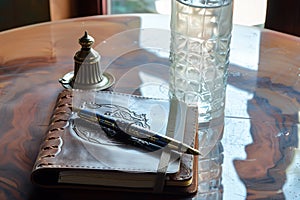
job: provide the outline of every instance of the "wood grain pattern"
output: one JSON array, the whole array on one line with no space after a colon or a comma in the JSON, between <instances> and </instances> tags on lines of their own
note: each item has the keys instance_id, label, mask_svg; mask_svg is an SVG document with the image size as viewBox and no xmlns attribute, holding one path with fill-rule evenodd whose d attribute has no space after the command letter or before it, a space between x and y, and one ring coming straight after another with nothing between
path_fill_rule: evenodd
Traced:
<instances>
[{"instance_id":1,"label":"wood grain pattern","mask_svg":"<svg viewBox=\"0 0 300 200\"><path fill-rule=\"evenodd\" d=\"M66 73L73 70L73 55L79 48L77 41L86 29L96 39L96 46L102 41L114 34L128 29L140 27L143 19L137 16L105 17L94 16L32 26L0 33L0 163L0 199L100 199L121 199L125 198L140 199L149 199L158 198L158 196L136 195L125 193L99 192L101 191L46 190L34 187L30 180L30 174L42 139L47 128L54 104L58 94L63 89L57 81ZM247 156L245 160L235 159L234 168L247 189L247 198L251 199L264 198L280 198L285 195L279 192L286 180L285 172L293 157L294 148L298 147L300 99L300 64L300 39L295 37L271 31L262 30L260 57L260 63L257 71L249 70L245 66L231 65L229 73L228 84L239 90L253 95L246 103L248 117L234 116L225 116L231 120L249 121L251 125L249 132L234 132L233 136L250 134L254 141L245 147ZM149 62L156 62L168 66L168 60L160 58L152 53L140 50L137 55L134 51L115 61L110 69L118 80L134 66ZM117 91L131 93L134 87L134 93L139 94L138 86L142 83L137 77L137 71L128 75L130 81L118 86ZM229 99L226 105L231 111L243 108L243 101L238 105L232 105ZM235 130L235 123L227 124L225 135ZM166 78L166 71L151 71L157 77ZM225 142L224 147L231 145ZM234 98L242 98L240 95Z\"/></svg>"},{"instance_id":2,"label":"wood grain pattern","mask_svg":"<svg viewBox=\"0 0 300 200\"><path fill-rule=\"evenodd\" d=\"M250 132L253 142L245 147L247 158L244 160L235 160L234 164L240 178L247 188L247 195L248 199L284 199L284 195L281 191L286 181L286 176L285 172L293 159L294 153L294 149L299 147L299 120L300 103L299 62L297 62L299 49L299 39L275 32L265 31L263 34L259 68L257 72L246 70L238 66L232 66L229 70L250 76L239 77L229 76L229 83L243 90L253 93L253 98L247 101L247 110L251 124ZM248 87L254 85L256 87Z\"/></svg>"},{"instance_id":3,"label":"wood grain pattern","mask_svg":"<svg viewBox=\"0 0 300 200\"><path fill-rule=\"evenodd\" d=\"M1 33L0 41L2 45L0 52L0 119L0 144L1 148L0 155L0 195L1 199L28 199L32 192L33 186L30 181L30 173L42 139L49 123L49 117L58 94L63 89L57 80L73 69L73 56L79 47L78 39L84 32L84 30L93 30L92 33L98 43L115 33L123 31L129 28L133 28L140 23L138 17L131 17L129 18L120 18L112 19L111 22L101 19L94 18L88 21L76 19L66 23L47 24ZM101 26L99 29L99 22Z\"/></svg>"}]
</instances>

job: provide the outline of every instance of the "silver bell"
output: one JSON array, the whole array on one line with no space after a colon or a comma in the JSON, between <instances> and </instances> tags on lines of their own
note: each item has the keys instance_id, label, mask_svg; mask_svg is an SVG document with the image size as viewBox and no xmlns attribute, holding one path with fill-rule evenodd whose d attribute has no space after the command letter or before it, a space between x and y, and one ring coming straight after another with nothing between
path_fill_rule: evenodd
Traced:
<instances>
[{"instance_id":1,"label":"silver bell","mask_svg":"<svg viewBox=\"0 0 300 200\"><path fill-rule=\"evenodd\" d=\"M74 55L74 72L65 75L60 81L64 87L76 89L82 89L87 90L85 89L103 90L108 88L113 85L114 81L114 77L108 73L102 73L100 62L101 57L98 52L91 47L94 43L94 39L85 31L84 36L79 39L79 44L81 45L81 49Z\"/></svg>"}]
</instances>

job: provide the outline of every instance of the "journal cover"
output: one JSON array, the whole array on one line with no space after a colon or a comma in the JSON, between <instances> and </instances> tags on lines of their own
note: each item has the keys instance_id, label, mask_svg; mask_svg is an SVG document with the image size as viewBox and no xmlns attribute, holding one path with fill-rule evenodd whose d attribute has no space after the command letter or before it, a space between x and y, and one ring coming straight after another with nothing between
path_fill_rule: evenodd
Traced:
<instances>
[{"instance_id":1,"label":"journal cover","mask_svg":"<svg viewBox=\"0 0 300 200\"><path fill-rule=\"evenodd\" d=\"M117 140L110 135L98 124L82 118L75 112L74 108L88 109L100 114L118 119L124 119L134 124L170 137L196 148L197 112L197 108L180 102L162 99L147 98L139 96L110 92L93 92L78 90L64 90L59 94L48 129L44 138L32 172L32 181L36 184L43 187L72 188L90 188L111 190L138 191L186 194L195 193L197 189L197 156L168 150L164 148L152 151Z\"/></svg>"}]
</instances>

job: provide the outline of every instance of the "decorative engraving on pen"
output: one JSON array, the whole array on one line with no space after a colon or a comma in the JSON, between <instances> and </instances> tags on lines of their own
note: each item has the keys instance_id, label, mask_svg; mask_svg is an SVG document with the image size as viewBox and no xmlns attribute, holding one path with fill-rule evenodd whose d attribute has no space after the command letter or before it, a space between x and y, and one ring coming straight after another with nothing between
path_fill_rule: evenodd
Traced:
<instances>
[{"instance_id":1,"label":"decorative engraving on pen","mask_svg":"<svg viewBox=\"0 0 300 200\"><path fill-rule=\"evenodd\" d=\"M118 145L124 144L125 143L114 138L115 131L111 129L106 128L79 118L75 118L73 121L73 128L78 136L84 140L95 144ZM150 129L150 125L148 124L148 120L145 113L141 113L143 114L139 114L129 109L118 105L108 104L104 104L88 103L83 106L89 109L96 111L94 112L100 113L106 116L112 117L116 119L121 119L132 122L132 124L143 127L143 128ZM131 142L140 143L137 139Z\"/></svg>"}]
</instances>

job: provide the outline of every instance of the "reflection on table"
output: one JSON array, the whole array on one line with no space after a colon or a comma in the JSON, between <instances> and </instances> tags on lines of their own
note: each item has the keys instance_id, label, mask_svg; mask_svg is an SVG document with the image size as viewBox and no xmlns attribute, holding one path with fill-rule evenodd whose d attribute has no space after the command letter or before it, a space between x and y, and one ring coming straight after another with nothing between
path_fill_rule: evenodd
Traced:
<instances>
[{"instance_id":1,"label":"reflection on table","mask_svg":"<svg viewBox=\"0 0 300 200\"><path fill-rule=\"evenodd\" d=\"M164 98L168 96L168 68L169 64L168 53L169 44L168 35L169 17L160 15L123 15L121 16L98 16L61 21L31 26L0 33L1 46L0 51L0 115L2 123L0 125L0 153L1 157L0 166L0 197L4 199L40 199L44 198L67 199L95 199L99 197L113 199L122 199L124 195L134 199L153 199L153 196L141 194L124 194L94 191L53 190L49 191L37 188L31 184L29 177L43 135L46 131L51 112L58 94L62 89L57 80L73 69L73 56L79 47L77 41L86 29L96 40L95 48L102 56L104 69L113 74L117 80L112 90L125 93ZM222 168L222 191L223 199L285 199L294 199L299 197L300 182L298 178L300 174L299 159L299 120L300 104L299 63L300 39L276 32L247 27L235 26L233 36L230 68L229 68L225 118L225 127L222 142L224 157ZM125 34L121 41L112 40L118 32ZM161 35L153 40L153 30ZM112 49L112 42L118 44L119 49Z\"/></svg>"}]
</instances>

